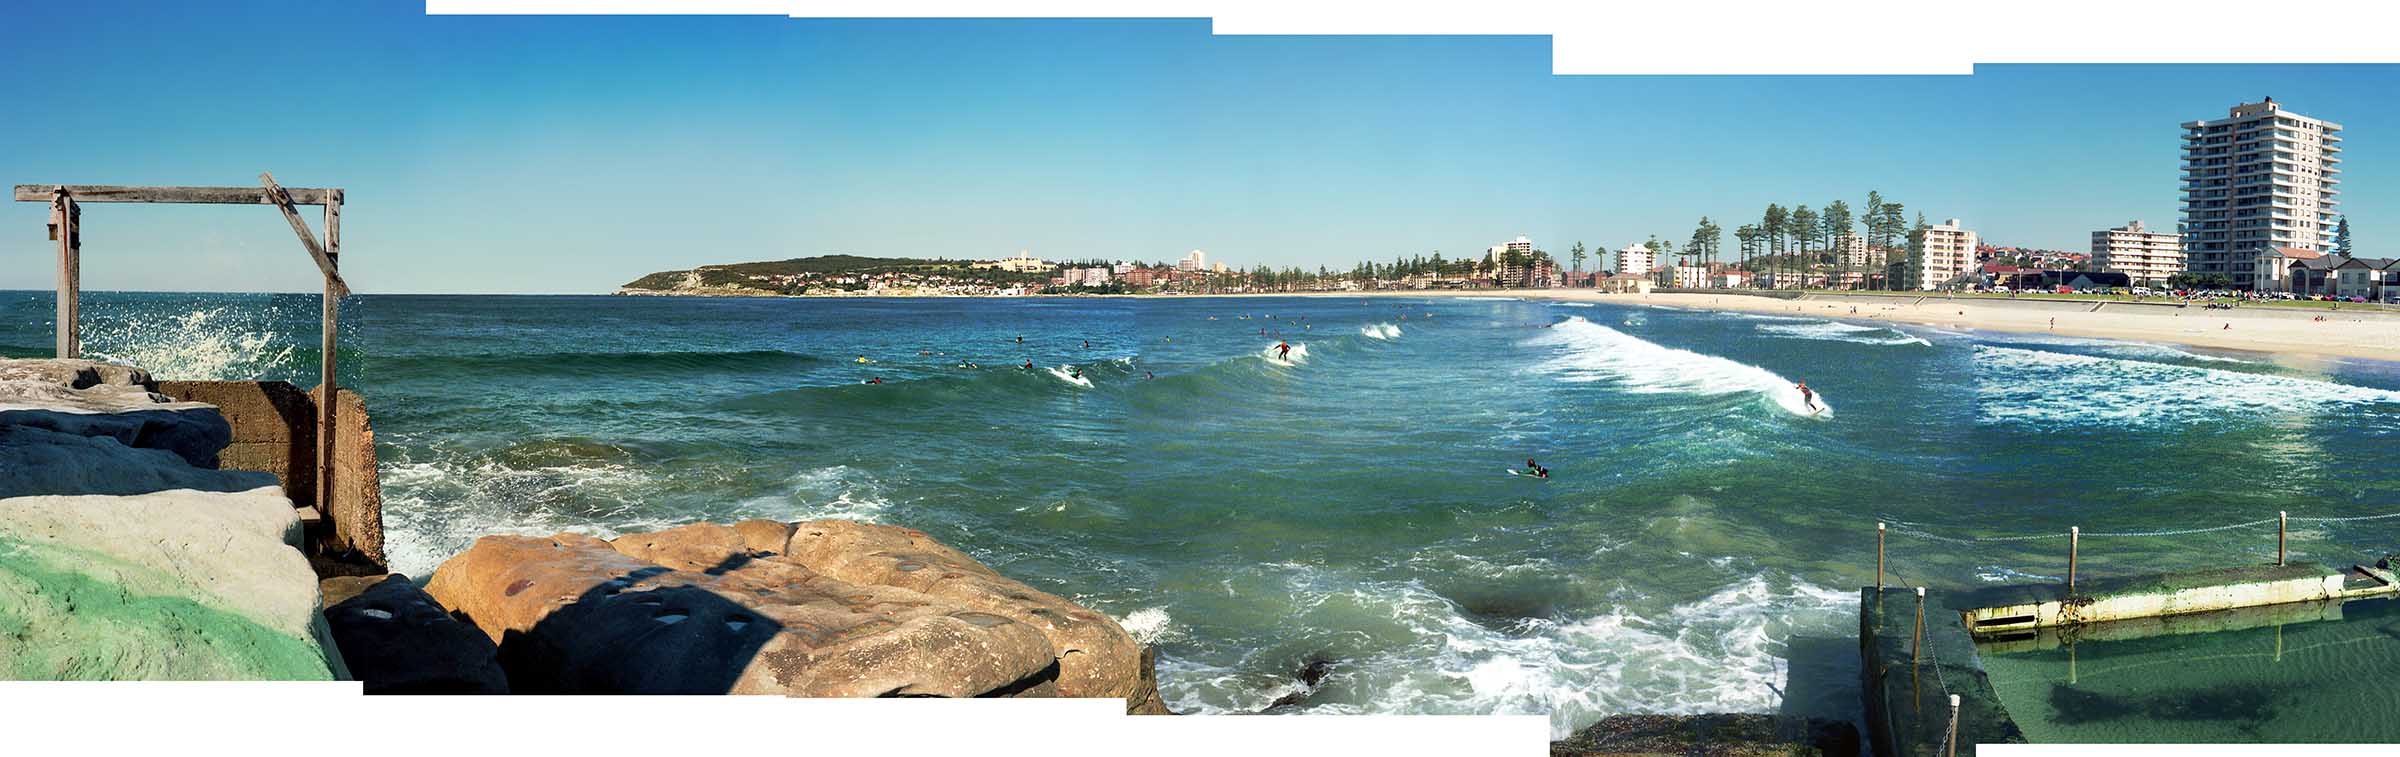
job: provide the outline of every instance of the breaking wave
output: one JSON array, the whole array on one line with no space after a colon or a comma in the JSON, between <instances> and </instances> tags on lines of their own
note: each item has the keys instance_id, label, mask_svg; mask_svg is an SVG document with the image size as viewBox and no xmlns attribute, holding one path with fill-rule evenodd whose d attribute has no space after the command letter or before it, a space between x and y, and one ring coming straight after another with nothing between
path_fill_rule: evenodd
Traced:
<instances>
[{"instance_id":1,"label":"breaking wave","mask_svg":"<svg viewBox=\"0 0 2400 757\"><path fill-rule=\"evenodd\" d=\"M2400 413L2400 392L2291 376L2011 347L1976 345L1973 357L1981 421L1996 424L2086 424L2152 426L2234 418L2311 413L2344 408L2374 408L2387 415Z\"/></svg>"},{"instance_id":2,"label":"breaking wave","mask_svg":"<svg viewBox=\"0 0 2400 757\"><path fill-rule=\"evenodd\" d=\"M1760 323L1755 328L1760 332L1784 337L1885 346L1913 345L1931 346L1930 342L1920 337L1891 328L1868 326L1828 321L1795 323Z\"/></svg>"},{"instance_id":3,"label":"breaking wave","mask_svg":"<svg viewBox=\"0 0 2400 757\"><path fill-rule=\"evenodd\" d=\"M1543 367L1572 382L1612 381L1630 393L1693 393L1712 396L1755 392L1786 412L1802 416L1830 416L1833 410L1820 393L1815 402L1823 411L1811 411L1792 381L1767 370L1728 359L1659 345L1577 317L1569 317L1533 341L1558 345L1565 348Z\"/></svg>"},{"instance_id":4,"label":"breaking wave","mask_svg":"<svg viewBox=\"0 0 2400 757\"><path fill-rule=\"evenodd\" d=\"M275 307L227 306L197 308L160 319L126 316L105 316L89 319L83 329L86 353L104 361L141 367L157 378L177 380L253 380L285 377L296 369L294 338L277 327L280 317Z\"/></svg>"},{"instance_id":5,"label":"breaking wave","mask_svg":"<svg viewBox=\"0 0 2400 757\"><path fill-rule=\"evenodd\" d=\"M1396 324L1386 323L1363 325L1360 330L1361 335L1370 338L1381 340L1389 340L1401 336L1402 331ZM1299 351L1296 346L1295 351Z\"/></svg>"},{"instance_id":6,"label":"breaking wave","mask_svg":"<svg viewBox=\"0 0 2400 757\"><path fill-rule=\"evenodd\" d=\"M1501 626L1478 621L1467 609L1414 581L1352 583L1319 568L1277 564L1297 604L1292 621L1304 627L1372 623L1378 644L1359 658L1337 660L1337 676L1302 711L1323 714L1487 714L1547 716L1554 738L1610 713L1773 712L1784 684L1786 640L1794 629L1829 632L1855 621L1854 593L1761 575L1723 586L1704 598L1643 617L1619 605L1598 615L1566 621L1532 618ZM1268 666L1248 664L1229 668L1171 657L1161 660L1161 690L1178 711L1208 714L1255 712L1298 688L1296 682L1265 679L1242 672Z\"/></svg>"}]
</instances>

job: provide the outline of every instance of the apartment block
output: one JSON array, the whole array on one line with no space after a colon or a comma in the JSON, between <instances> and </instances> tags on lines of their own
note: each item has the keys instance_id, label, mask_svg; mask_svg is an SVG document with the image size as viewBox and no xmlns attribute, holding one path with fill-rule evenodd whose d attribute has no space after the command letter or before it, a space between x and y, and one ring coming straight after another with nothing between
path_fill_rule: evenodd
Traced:
<instances>
[{"instance_id":1,"label":"apartment block","mask_svg":"<svg viewBox=\"0 0 2400 757\"><path fill-rule=\"evenodd\" d=\"M2124 273L2134 282L2145 284L2161 283L2185 270L2185 259L2179 234L2149 231L2141 221L2135 220L2122 227L2093 231L2091 247L2092 263L2101 270Z\"/></svg>"},{"instance_id":2,"label":"apartment block","mask_svg":"<svg viewBox=\"0 0 2400 757\"><path fill-rule=\"evenodd\" d=\"M1958 219L1949 219L1944 223L1913 231L1910 236L1910 253L1905 284L1916 289L1928 291L1942 288L1976 268L1975 255L1979 242L1976 232L1964 229Z\"/></svg>"},{"instance_id":3,"label":"apartment block","mask_svg":"<svg viewBox=\"0 0 2400 757\"><path fill-rule=\"evenodd\" d=\"M2330 248L2336 219L2341 125L2285 110L2271 98L2232 107L2225 118L2183 123L2182 245L2192 274L2224 274L2237 289L2254 288L2254 258L2262 251L2278 247L2323 251Z\"/></svg>"}]
</instances>

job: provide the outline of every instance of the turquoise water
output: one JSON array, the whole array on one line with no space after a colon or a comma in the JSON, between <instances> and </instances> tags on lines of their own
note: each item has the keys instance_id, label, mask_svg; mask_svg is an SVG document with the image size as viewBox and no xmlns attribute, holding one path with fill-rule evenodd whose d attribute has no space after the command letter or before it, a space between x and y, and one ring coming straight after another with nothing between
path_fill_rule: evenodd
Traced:
<instances>
[{"instance_id":1,"label":"turquoise water","mask_svg":"<svg viewBox=\"0 0 2400 757\"><path fill-rule=\"evenodd\" d=\"M2400 678L2400 602L2379 598L2338 605L2323 618L2206 633L2077 643L2033 652L1982 655L1996 694L2033 743L2274 743L2319 742L2386 743L2400 741L2400 691L2392 683Z\"/></svg>"},{"instance_id":2,"label":"turquoise water","mask_svg":"<svg viewBox=\"0 0 2400 757\"><path fill-rule=\"evenodd\" d=\"M377 426L394 568L421 576L480 533L646 530L699 519L849 517L917 526L1009 574L1108 612L1162 651L1162 690L1179 711L1253 711L1296 689L1291 673L1315 657L1338 665L1300 712L1547 713L1559 733L1615 712L1796 711L1841 716L1856 711L1855 588L1873 580L1874 523L1891 521L1893 582L1961 588L2063 573L2063 538L1965 546L1912 536L2137 531L2299 516L2400 511L2400 367L2367 361L2298 361L2152 345L1619 306L1480 299L1327 298L894 300L367 296L350 303L341 370L367 393ZM166 377L293 377L314 384L314 296L93 295L91 349L139 361ZM2085 576L2273 558L2271 526L2177 537L2085 539ZM2294 557L2346 565L2400 546L2400 519L2298 527ZM46 353L48 295L0 293L0 352ZM1806 416L1791 383L1817 389L1832 411ZM1505 474L1530 456L1554 471L1547 482ZM1289 364L1266 357L1278 337L1296 345Z\"/></svg>"}]
</instances>

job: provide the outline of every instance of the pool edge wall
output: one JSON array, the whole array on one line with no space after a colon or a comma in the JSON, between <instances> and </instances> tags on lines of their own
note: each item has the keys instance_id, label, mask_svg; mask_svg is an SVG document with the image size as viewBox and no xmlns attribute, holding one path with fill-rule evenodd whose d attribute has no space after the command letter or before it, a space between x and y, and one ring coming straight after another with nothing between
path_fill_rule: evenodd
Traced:
<instances>
[{"instance_id":1,"label":"pool edge wall","mask_svg":"<svg viewBox=\"0 0 2400 757\"><path fill-rule=\"evenodd\" d=\"M1877 754L1889 757L1939 757L1949 722L1948 694L1959 694L1958 753L1972 755L1978 743L2026 743L2026 738L2000 702L1983 669L1979 655L1957 612L1943 609L1928 598L1924 616L1924 652L1920 657L1914 647L1918 602L1914 589L1865 587L1861 590L1860 629L1862 690L1870 740Z\"/></svg>"}]
</instances>

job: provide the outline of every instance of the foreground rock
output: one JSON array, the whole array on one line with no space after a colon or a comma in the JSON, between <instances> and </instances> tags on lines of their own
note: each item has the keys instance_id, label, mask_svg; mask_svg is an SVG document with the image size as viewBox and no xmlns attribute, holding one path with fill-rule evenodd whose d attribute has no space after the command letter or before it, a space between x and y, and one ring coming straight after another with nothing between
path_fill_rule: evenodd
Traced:
<instances>
[{"instance_id":1,"label":"foreground rock","mask_svg":"<svg viewBox=\"0 0 2400 757\"><path fill-rule=\"evenodd\" d=\"M604 541L580 535L486 537L439 569L426 590L499 644L501 661L516 692L639 693L776 693L797 696L1085 696L1125 698L1130 712L1163 712L1142 648L1107 617L1005 578L914 530L831 521L795 524L749 521L731 525L707 523Z\"/></svg>"},{"instance_id":2,"label":"foreground rock","mask_svg":"<svg viewBox=\"0 0 2400 757\"><path fill-rule=\"evenodd\" d=\"M351 674L367 694L499 694L508 692L507 680L496 659L497 650L491 640L475 628L458 621L404 575L327 578L321 584L327 605L325 616L334 639Z\"/></svg>"},{"instance_id":3,"label":"foreground rock","mask_svg":"<svg viewBox=\"0 0 2400 757\"><path fill-rule=\"evenodd\" d=\"M241 492L166 491L133 496L41 496L0 499L0 648L0 678L44 680L330 680L346 672L318 612L317 579L298 549L302 527L292 506L276 486Z\"/></svg>"},{"instance_id":4,"label":"foreground rock","mask_svg":"<svg viewBox=\"0 0 2400 757\"><path fill-rule=\"evenodd\" d=\"M193 467L214 469L219 452L231 441L231 427L211 404L178 402L150 391L151 377L138 369L85 360L30 360L0 359L0 426L43 429L75 436L110 438L129 448L162 450L173 453Z\"/></svg>"},{"instance_id":5,"label":"foreground rock","mask_svg":"<svg viewBox=\"0 0 2400 757\"><path fill-rule=\"evenodd\" d=\"M1821 755L1825 757L1848 757L1861 754L1861 740L1853 724L1812 719L1785 718L1764 714L1711 714L1682 716L1652 715L1612 715L1564 740L1551 743L1552 757L1589 757L1631 755L1703 755L1733 757L1785 757L1795 755Z\"/></svg>"}]
</instances>

